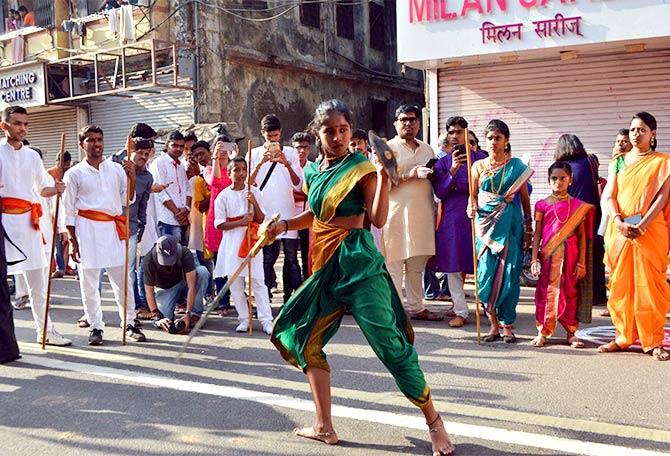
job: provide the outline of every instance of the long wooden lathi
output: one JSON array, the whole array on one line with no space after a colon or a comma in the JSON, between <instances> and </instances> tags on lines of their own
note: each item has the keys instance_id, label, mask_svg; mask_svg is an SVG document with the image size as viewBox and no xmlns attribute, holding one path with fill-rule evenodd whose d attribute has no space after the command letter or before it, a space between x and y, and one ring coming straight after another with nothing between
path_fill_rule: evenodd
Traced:
<instances>
[{"instance_id":1,"label":"long wooden lathi","mask_svg":"<svg viewBox=\"0 0 670 456\"><path fill-rule=\"evenodd\" d=\"M43 328L41 344L42 344L42 350L46 350L46 345L48 325L48 320L50 300L52 284L52 280L51 268L54 260L58 231L58 223L60 206L61 194L56 194L56 203L53 224L52 241L49 261L47 270L49 271L48 276L48 281L45 308ZM59 182L62 182L65 144L65 133L61 133L59 161L58 169L60 173Z\"/></svg>"},{"instance_id":2,"label":"long wooden lathi","mask_svg":"<svg viewBox=\"0 0 670 456\"><path fill-rule=\"evenodd\" d=\"M248 307L248 327L249 335L253 335L252 314L252 266L250 261L248 264L248 301L247 299ZM247 169L250 170L251 162L251 140L248 140L247 145ZM246 233L247 239L247 245L251 246L251 220L249 220L247 224L247 229ZM248 172L247 181L247 192L251 192L251 184L250 175ZM252 206L250 201L248 201L248 208L247 212L248 214L252 213Z\"/></svg>"},{"instance_id":3,"label":"long wooden lathi","mask_svg":"<svg viewBox=\"0 0 670 456\"><path fill-rule=\"evenodd\" d=\"M481 333L480 310L479 293L478 286L476 240L475 223L475 213L470 220L471 222L471 232L473 259L473 266L475 290L475 309L477 338L477 343L481 345ZM469 205L474 208L477 208L477 203L474 197L474 184L472 176L472 161L469 140L469 130L467 127L464 132L465 138L465 143L468 178L469 200Z\"/></svg>"}]
</instances>

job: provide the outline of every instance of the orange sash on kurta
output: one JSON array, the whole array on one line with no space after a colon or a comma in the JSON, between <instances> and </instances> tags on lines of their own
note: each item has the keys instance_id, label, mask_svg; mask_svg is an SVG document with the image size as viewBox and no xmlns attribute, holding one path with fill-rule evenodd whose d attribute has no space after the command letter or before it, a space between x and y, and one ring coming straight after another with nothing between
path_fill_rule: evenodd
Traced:
<instances>
[{"instance_id":1,"label":"orange sash on kurta","mask_svg":"<svg viewBox=\"0 0 670 456\"><path fill-rule=\"evenodd\" d=\"M94 210L78 210L77 214L82 217L91 220L101 222L114 222L116 230L120 240L124 240L128 239L128 233L126 217L122 215L117 216L113 216L103 212Z\"/></svg>"},{"instance_id":2,"label":"orange sash on kurta","mask_svg":"<svg viewBox=\"0 0 670 456\"><path fill-rule=\"evenodd\" d=\"M31 211L31 224L35 230L40 230L39 219L43 214L43 210L40 203L35 203L25 200L16 198L4 197L2 200L2 212L9 214L23 214Z\"/></svg>"},{"instance_id":3,"label":"orange sash on kurta","mask_svg":"<svg viewBox=\"0 0 670 456\"><path fill-rule=\"evenodd\" d=\"M639 339L643 350L648 351L663 344L665 317L670 305L670 286L666 281L666 274L670 244L668 210L669 205L654 218L641 236L634 240L627 239L619 233L611 218L608 224L605 241L606 247L605 262L610 269L610 294L608 305L617 332L616 343L623 348L630 346ZM646 215L664 183L670 178L670 155L655 153L627 167L618 173L616 187L613 194L617 201L620 213L625 218L635 214Z\"/></svg>"}]
</instances>

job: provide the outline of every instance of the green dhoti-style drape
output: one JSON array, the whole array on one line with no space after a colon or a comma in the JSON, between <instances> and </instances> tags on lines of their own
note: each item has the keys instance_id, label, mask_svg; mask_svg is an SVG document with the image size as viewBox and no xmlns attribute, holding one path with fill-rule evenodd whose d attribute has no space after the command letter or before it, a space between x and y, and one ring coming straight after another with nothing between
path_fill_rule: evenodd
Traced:
<instances>
[{"instance_id":1,"label":"green dhoti-style drape","mask_svg":"<svg viewBox=\"0 0 670 456\"><path fill-rule=\"evenodd\" d=\"M376 354L393 376L400 390L420 408L426 405L430 394L413 345L414 333L384 263L384 259L375 246L370 232L364 229L347 230L327 224L334 217L363 213L363 195L358 183L365 175L375 172L374 166L361 155L354 154L348 156L321 172L315 163L305 170L305 184L311 209L314 213L313 273L283 307L275 321L272 341L287 361L300 368L314 367L329 370L323 348L338 329L345 311L350 311Z\"/></svg>"}]
</instances>

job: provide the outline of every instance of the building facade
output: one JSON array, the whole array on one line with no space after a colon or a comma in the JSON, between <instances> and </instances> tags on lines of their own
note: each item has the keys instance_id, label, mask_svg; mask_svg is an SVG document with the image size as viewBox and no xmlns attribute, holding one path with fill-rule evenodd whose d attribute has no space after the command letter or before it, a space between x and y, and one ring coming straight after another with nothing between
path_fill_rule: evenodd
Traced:
<instances>
[{"instance_id":1,"label":"building facade","mask_svg":"<svg viewBox=\"0 0 670 456\"><path fill-rule=\"evenodd\" d=\"M427 72L431 128L429 137L435 142L449 116L462 115L470 121L472 130L481 137L487 121L498 117L510 125L513 154L529 158L531 168L536 169L534 200L549 194L546 172L553 159L557 138L564 133L574 133L581 139L588 151L600 156L601 174L605 175L617 130L628 126L633 113L644 110L651 112L659 122L659 150L670 151L670 24L665 18L670 17L670 2L651 0L626 1L622 0L466 0L453 1L397 0L398 61Z\"/></svg>"},{"instance_id":2,"label":"building facade","mask_svg":"<svg viewBox=\"0 0 670 456\"><path fill-rule=\"evenodd\" d=\"M356 128L373 129L385 136L393 136L392 117L394 109L403 102L424 106L424 84L422 71L402 67L396 60L395 3L379 1L290 2L250 1L133 0L120 9L98 11L100 0L81 0L68 2L0 0L0 109L9 104L19 104L29 108L31 128L28 140L44 151L46 165L54 164L62 132L66 132L66 149L78 156L77 130L90 122L104 129L107 154L122 148L131 125L141 120L160 130L223 122L237 126L232 134L238 139L249 137L256 146L262 141L259 129L260 119L271 112L281 117L286 142L292 133L304 130L319 102L332 98L341 98L352 108ZM22 4L36 16L35 26L16 23L9 12Z\"/></svg>"},{"instance_id":3,"label":"building facade","mask_svg":"<svg viewBox=\"0 0 670 456\"><path fill-rule=\"evenodd\" d=\"M238 8L232 9L230 1L211 0L208 4L183 2L185 14L177 15L177 31L182 34L184 41L192 40L198 51L199 69L195 109L198 122L232 121L237 123L247 137L257 144L261 141L259 129L260 118L269 113L275 113L280 117L286 138L294 132L304 130L317 105L325 99L339 98L346 102L354 114L355 127L374 130L393 137L392 116L397 105L408 102L424 106L424 86L421 72L410 69L405 73L396 60L395 19L395 2L373 0L358 2L344 1L304 2L240 1Z\"/></svg>"}]
</instances>

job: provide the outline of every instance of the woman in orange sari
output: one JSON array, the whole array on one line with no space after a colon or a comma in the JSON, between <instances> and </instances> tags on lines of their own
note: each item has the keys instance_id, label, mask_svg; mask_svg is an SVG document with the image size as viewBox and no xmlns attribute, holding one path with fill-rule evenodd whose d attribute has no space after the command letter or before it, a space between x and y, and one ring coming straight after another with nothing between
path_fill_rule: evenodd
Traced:
<instances>
[{"instance_id":1,"label":"woman in orange sari","mask_svg":"<svg viewBox=\"0 0 670 456\"><path fill-rule=\"evenodd\" d=\"M670 286L666 281L669 248L670 210L667 203L670 192L670 156L656 152L656 120L650 113L640 112L633 117L630 128L630 137L633 148L629 153L614 160L610 166L610 174L612 181L612 192L608 199L609 220L605 240L606 250L605 261L610 270L610 294L608 306L616 332L616 339L598 348L598 352L614 352L624 350L639 339L643 351L651 354L655 360L664 361L670 359L670 355L662 346L667 312L670 305Z\"/></svg>"}]
</instances>

